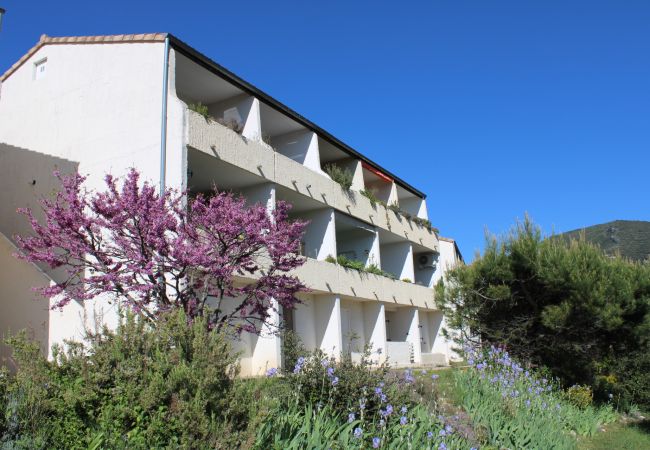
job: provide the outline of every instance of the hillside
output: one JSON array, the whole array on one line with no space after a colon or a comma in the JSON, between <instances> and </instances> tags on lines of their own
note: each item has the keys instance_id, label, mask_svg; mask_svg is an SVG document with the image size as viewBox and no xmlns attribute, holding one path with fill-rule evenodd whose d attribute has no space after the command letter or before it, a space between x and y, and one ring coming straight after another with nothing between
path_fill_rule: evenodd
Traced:
<instances>
[{"instance_id":1,"label":"hillside","mask_svg":"<svg viewBox=\"0 0 650 450\"><path fill-rule=\"evenodd\" d=\"M558 236L573 238L578 238L583 231L587 240L598 245L608 254L614 254L618 252L623 256L634 260L641 261L646 259L650 259L650 222L646 221L637 221L618 220L605 223L563 233Z\"/></svg>"}]
</instances>

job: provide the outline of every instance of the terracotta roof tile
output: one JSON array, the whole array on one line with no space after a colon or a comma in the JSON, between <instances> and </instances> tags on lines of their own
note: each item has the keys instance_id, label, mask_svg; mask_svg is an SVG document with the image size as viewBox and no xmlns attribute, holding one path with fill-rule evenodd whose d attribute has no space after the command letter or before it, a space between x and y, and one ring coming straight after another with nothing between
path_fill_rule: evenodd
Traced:
<instances>
[{"instance_id":1,"label":"terracotta roof tile","mask_svg":"<svg viewBox=\"0 0 650 450\"><path fill-rule=\"evenodd\" d=\"M0 78L0 82L5 80L42 47L46 45L57 44L85 44L108 43L133 43L156 42L160 42L164 41L168 34L166 33L149 33L145 34L111 35L85 36L52 37L42 34L37 44L33 47L5 72Z\"/></svg>"}]
</instances>

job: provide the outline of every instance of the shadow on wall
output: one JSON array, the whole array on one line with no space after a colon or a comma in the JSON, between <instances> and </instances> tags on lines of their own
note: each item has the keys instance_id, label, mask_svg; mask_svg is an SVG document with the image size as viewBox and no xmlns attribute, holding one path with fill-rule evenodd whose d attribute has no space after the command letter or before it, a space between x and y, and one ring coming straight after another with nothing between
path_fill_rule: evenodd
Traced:
<instances>
[{"instance_id":1,"label":"shadow on wall","mask_svg":"<svg viewBox=\"0 0 650 450\"><path fill-rule=\"evenodd\" d=\"M18 251L12 238L17 234L25 235L30 233L31 227L24 216L17 213L16 209L28 207L33 210L37 219L41 219L39 198L50 195L59 188L60 182L53 176L53 171L58 170L63 174L74 173L78 168L78 163L6 144L0 143L0 269L0 336L4 338L14 334L23 329L27 330L28 336L38 341L44 354L49 351L49 302L31 289L35 287L47 286L53 278L57 278L57 272L17 259L12 255ZM0 360L10 368L14 368L10 358L8 347L0 344Z\"/></svg>"}]
</instances>

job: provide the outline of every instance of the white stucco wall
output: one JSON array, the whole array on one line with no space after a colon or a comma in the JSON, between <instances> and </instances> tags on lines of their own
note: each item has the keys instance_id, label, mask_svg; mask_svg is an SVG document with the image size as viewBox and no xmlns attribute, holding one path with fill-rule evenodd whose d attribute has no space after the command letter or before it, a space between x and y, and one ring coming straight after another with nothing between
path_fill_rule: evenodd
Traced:
<instances>
[{"instance_id":1,"label":"white stucco wall","mask_svg":"<svg viewBox=\"0 0 650 450\"><path fill-rule=\"evenodd\" d=\"M0 141L78 163L78 170L88 177L86 186L91 189L104 189L103 177L108 173L121 177L132 167L137 168L143 179L157 185L159 181L160 163L161 117L164 43L106 43L89 45L45 45L3 82L0 99ZM186 169L185 143L187 130L185 107L174 95L172 74L168 102L168 118L166 172L167 185L181 188L185 187ZM96 320L115 324L115 308L99 299L85 302L81 313L69 305L61 312L52 312L57 321L51 320L50 333L50 343L60 342L64 339L79 339L85 325L93 329ZM46 75L36 80L33 73L34 63L47 59ZM170 67L175 63L173 50L170 55Z\"/></svg>"},{"instance_id":2,"label":"white stucco wall","mask_svg":"<svg viewBox=\"0 0 650 450\"><path fill-rule=\"evenodd\" d=\"M103 185L102 179L106 172L121 176L128 167L137 167L145 179L157 180L159 171L160 125L163 55L164 44L160 43L132 43L126 44L76 45L46 45L40 49L2 84L2 95L0 99L0 141L78 162L80 172L89 174L89 185L95 187ZM34 63L47 57L47 74L39 80L33 78Z\"/></svg>"},{"instance_id":3,"label":"white stucco wall","mask_svg":"<svg viewBox=\"0 0 650 450\"><path fill-rule=\"evenodd\" d=\"M395 243L380 245L381 259L381 268L386 271L393 274L400 280L405 279L412 281L414 281L414 271L412 245L408 242L397 242Z\"/></svg>"},{"instance_id":4,"label":"white stucco wall","mask_svg":"<svg viewBox=\"0 0 650 450\"><path fill-rule=\"evenodd\" d=\"M440 244L440 253L437 266L434 274L433 275L433 285L437 284L438 281L444 277L446 271L456 266L459 262L456 257L455 244L447 240L440 239L439 246Z\"/></svg>"},{"instance_id":5,"label":"white stucco wall","mask_svg":"<svg viewBox=\"0 0 650 450\"><path fill-rule=\"evenodd\" d=\"M305 256L319 260L325 260L329 255L333 256L337 254L334 213L333 209L325 209L301 213L299 218L310 221L303 237Z\"/></svg>"}]
</instances>

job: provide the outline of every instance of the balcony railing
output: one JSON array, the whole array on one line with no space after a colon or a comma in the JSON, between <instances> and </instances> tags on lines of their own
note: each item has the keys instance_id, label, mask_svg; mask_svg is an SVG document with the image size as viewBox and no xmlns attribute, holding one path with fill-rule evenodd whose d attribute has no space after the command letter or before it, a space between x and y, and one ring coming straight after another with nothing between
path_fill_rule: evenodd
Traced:
<instances>
[{"instance_id":1,"label":"balcony railing","mask_svg":"<svg viewBox=\"0 0 650 450\"><path fill-rule=\"evenodd\" d=\"M344 191L337 183L326 177L279 153L275 152L265 145L255 141L247 140L228 128L218 123L209 121L193 111L188 111L188 122L189 126L188 145L194 148L270 181L286 187L305 196L310 197L328 206L390 232L434 251L438 251L439 245L437 235L426 227L399 215L379 204L373 206L367 198L355 191Z\"/></svg>"}]
</instances>

